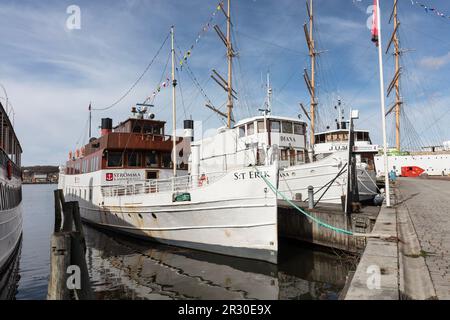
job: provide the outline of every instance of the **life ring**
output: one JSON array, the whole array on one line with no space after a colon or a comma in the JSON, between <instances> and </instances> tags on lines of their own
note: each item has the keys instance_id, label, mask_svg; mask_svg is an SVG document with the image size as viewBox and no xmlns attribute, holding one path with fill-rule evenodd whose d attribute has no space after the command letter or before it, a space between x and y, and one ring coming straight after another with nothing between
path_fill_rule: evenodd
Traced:
<instances>
[{"instance_id":1,"label":"life ring","mask_svg":"<svg viewBox=\"0 0 450 320\"><path fill-rule=\"evenodd\" d=\"M12 161L9 160L7 163L7 177L10 181L12 178Z\"/></svg>"},{"instance_id":2,"label":"life ring","mask_svg":"<svg viewBox=\"0 0 450 320\"><path fill-rule=\"evenodd\" d=\"M202 187L205 182L207 184L208 183L208 179L206 175L203 174L200 178L199 181L199 187Z\"/></svg>"}]
</instances>

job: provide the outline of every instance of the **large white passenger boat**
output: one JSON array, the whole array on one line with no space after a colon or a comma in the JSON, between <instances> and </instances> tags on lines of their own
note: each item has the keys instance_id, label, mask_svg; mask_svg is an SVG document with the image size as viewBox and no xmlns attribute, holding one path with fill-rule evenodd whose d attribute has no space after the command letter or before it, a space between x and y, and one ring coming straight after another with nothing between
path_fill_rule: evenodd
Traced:
<instances>
[{"instance_id":1,"label":"large white passenger boat","mask_svg":"<svg viewBox=\"0 0 450 320\"><path fill-rule=\"evenodd\" d=\"M260 166L257 171L251 167L238 166L205 171L194 171L198 166L195 150L191 161L192 173L186 171L192 136L176 137L176 164L171 159L173 140L164 134L165 122L133 117L112 129L112 120L104 118L101 138L94 139L81 151L73 155L60 175L59 187L63 190L68 200L80 201L81 216L84 220L101 227L164 243L219 253L273 262L277 262L277 198L270 190L262 176L273 184L277 184L277 165ZM186 121L188 132L192 132L192 121ZM177 168L178 177L173 175L173 165Z\"/></svg>"},{"instance_id":2,"label":"large white passenger boat","mask_svg":"<svg viewBox=\"0 0 450 320\"><path fill-rule=\"evenodd\" d=\"M0 274L10 259L18 248L22 233L22 186L21 159L22 149L11 122L2 104L0 102L0 122L1 126L0 139L0 164L1 168L0 173Z\"/></svg>"}]
</instances>

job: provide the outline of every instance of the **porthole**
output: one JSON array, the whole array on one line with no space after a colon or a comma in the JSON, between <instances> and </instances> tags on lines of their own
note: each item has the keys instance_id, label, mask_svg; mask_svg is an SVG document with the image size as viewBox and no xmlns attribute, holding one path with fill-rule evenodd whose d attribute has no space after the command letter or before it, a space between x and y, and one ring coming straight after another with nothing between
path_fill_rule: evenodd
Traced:
<instances>
[{"instance_id":1,"label":"porthole","mask_svg":"<svg viewBox=\"0 0 450 320\"><path fill-rule=\"evenodd\" d=\"M138 215L140 219L143 219L143 216L139 213Z\"/></svg>"},{"instance_id":2,"label":"porthole","mask_svg":"<svg viewBox=\"0 0 450 320\"><path fill-rule=\"evenodd\" d=\"M153 213L152 212L152 217L155 219L157 219L157 216Z\"/></svg>"}]
</instances>

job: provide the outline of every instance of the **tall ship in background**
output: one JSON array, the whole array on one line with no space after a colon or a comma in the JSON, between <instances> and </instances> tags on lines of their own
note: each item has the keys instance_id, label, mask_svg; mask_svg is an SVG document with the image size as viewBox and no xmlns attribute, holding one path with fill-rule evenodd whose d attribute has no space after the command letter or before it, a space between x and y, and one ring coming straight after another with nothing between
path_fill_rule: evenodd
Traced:
<instances>
[{"instance_id":1,"label":"tall ship in background","mask_svg":"<svg viewBox=\"0 0 450 320\"><path fill-rule=\"evenodd\" d=\"M15 255L13 254L19 250L22 233L22 185L21 162L22 149L19 141L15 133L13 125L8 117L8 113L0 102L0 121L1 125L0 140L0 237L0 275L7 267L9 262Z\"/></svg>"},{"instance_id":2,"label":"tall ship in background","mask_svg":"<svg viewBox=\"0 0 450 320\"><path fill-rule=\"evenodd\" d=\"M406 131L415 131L412 127L405 131L406 121L402 124L402 115L404 120L407 120L405 110L405 103L402 98L401 87L401 77L403 72L401 64L401 57L407 50L401 49L399 34L400 24L398 16L398 1L394 1L394 4L390 21L393 21L393 26L394 30L387 47L386 53L388 54L392 46L395 63L395 70L393 78L387 90L388 98L395 90L395 96L393 105L386 113L386 117L391 114L395 114L395 148L391 148L388 153L388 174L393 171L397 176L412 177L416 177L421 175L438 176L446 176L450 175L450 142L444 142L440 145L432 146L426 146L418 136L419 142L414 151L407 148L403 144L411 133ZM381 154L375 157L375 163L378 176L384 176L384 156Z\"/></svg>"}]
</instances>

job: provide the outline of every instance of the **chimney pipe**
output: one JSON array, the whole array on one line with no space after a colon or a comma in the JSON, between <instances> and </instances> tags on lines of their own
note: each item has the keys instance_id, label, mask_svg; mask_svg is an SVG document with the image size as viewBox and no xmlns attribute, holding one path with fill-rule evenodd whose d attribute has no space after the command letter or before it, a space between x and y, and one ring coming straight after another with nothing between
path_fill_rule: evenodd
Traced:
<instances>
[{"instance_id":1,"label":"chimney pipe","mask_svg":"<svg viewBox=\"0 0 450 320\"><path fill-rule=\"evenodd\" d=\"M190 137L191 141L194 141L194 121L192 120L185 120L184 123L184 134L185 138L189 139Z\"/></svg>"},{"instance_id":2,"label":"chimney pipe","mask_svg":"<svg viewBox=\"0 0 450 320\"><path fill-rule=\"evenodd\" d=\"M103 118L101 121L101 136L104 136L112 132L113 120L109 118Z\"/></svg>"}]
</instances>

